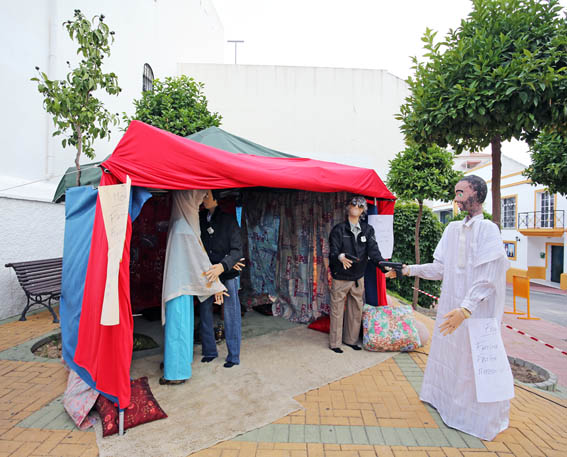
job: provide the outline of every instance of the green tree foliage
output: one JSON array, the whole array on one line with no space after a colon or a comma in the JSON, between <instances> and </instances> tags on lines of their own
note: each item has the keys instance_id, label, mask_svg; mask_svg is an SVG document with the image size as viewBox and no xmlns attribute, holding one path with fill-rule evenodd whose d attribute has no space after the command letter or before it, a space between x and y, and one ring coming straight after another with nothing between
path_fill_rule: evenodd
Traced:
<instances>
[{"instance_id":1,"label":"green tree foliage","mask_svg":"<svg viewBox=\"0 0 567 457\"><path fill-rule=\"evenodd\" d=\"M208 102L203 92L204 84L184 75L177 77L166 77L164 81L154 79L153 90L144 92L141 99L134 101L135 109L135 116L129 117L124 113L124 120L128 123L132 120L138 120L159 128L184 137L212 126L219 126L222 118L218 113L211 113L208 109Z\"/></svg>"},{"instance_id":2,"label":"green tree foliage","mask_svg":"<svg viewBox=\"0 0 567 457\"><path fill-rule=\"evenodd\" d=\"M468 213L464 211L460 211L455 215L451 217L448 219L447 224L454 221L459 221L464 219L468 214ZM483 211L483 213L484 219L491 220L492 220L492 216L489 212Z\"/></svg>"},{"instance_id":3,"label":"green tree foliage","mask_svg":"<svg viewBox=\"0 0 567 457\"><path fill-rule=\"evenodd\" d=\"M411 264L416 264L413 229L416 224L419 211L418 203L396 202L394 217L394 224L395 246L393 254L393 261ZM433 262L433 253L442 235L444 227L429 208L424 207L422 216L421 229L421 257L424 263ZM407 300L411 302L413 295L414 278L405 277L387 280L387 287L399 294ZM440 296L440 281L422 281L420 289L436 296ZM428 307L434 302L431 298L419 293L418 304L424 307Z\"/></svg>"},{"instance_id":4,"label":"green tree foliage","mask_svg":"<svg viewBox=\"0 0 567 457\"><path fill-rule=\"evenodd\" d=\"M387 184L391 191L399 198L403 200L416 200L418 204L418 212L414 227L414 240L415 262L420 264L420 231L423 209L423 203L425 199L434 200L449 201L453 199L455 183L464 175L460 172L453 170L453 154L437 145L433 145L424 150L416 146L409 146L403 151L397 154L395 158L389 162L390 168L387 179ZM416 306L418 298L418 292L414 291L412 305ZM419 288L420 279L415 276L414 283L415 290Z\"/></svg>"},{"instance_id":5,"label":"green tree foliage","mask_svg":"<svg viewBox=\"0 0 567 457\"><path fill-rule=\"evenodd\" d=\"M559 193L567 195L567 136L556 132L545 132L541 134L530 148L532 163L527 169L524 174L531 179L534 183L544 185L548 187L550 193Z\"/></svg>"},{"instance_id":6,"label":"green tree foliage","mask_svg":"<svg viewBox=\"0 0 567 457\"><path fill-rule=\"evenodd\" d=\"M408 78L410 92L398 118L403 121L402 129L409 140L421 145L437 144L443 147L450 145L459 153L466 149L477 150L492 145L492 202L494 223L500 224L501 141L517 138L531 141L546 127L563 130L567 129L567 23L562 14L558 0L473 0L473 10L457 29L449 32L443 41L435 42L435 33L428 29L423 38L426 61L420 62L414 57L415 76Z\"/></svg>"},{"instance_id":7,"label":"green tree foliage","mask_svg":"<svg viewBox=\"0 0 567 457\"><path fill-rule=\"evenodd\" d=\"M110 56L110 45L114 40L114 33L104 21L104 15L96 16L90 21L78 10L74 10L74 19L62 23L70 38L78 43L77 53L81 59L77 67L71 70L64 80L49 80L48 75L36 67L40 77L30 78L37 83L38 89L44 98L43 104L46 111L52 115L56 130L52 136L63 135L62 147L70 146L76 148L77 186L80 181L80 158L83 153L92 160L95 156L93 142L98 138L110 138L109 126L119 124L118 116L109 112L101 101L94 95L97 90L102 89L111 95L117 95L122 90L118 85L117 76L113 73L102 73L103 58Z\"/></svg>"}]
</instances>

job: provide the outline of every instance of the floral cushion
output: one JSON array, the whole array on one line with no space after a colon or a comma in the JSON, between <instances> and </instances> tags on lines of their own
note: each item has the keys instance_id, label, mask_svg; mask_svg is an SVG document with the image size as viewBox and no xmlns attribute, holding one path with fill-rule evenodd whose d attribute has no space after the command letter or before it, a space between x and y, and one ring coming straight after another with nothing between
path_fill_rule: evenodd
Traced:
<instances>
[{"instance_id":1,"label":"floral cushion","mask_svg":"<svg viewBox=\"0 0 567 457\"><path fill-rule=\"evenodd\" d=\"M131 400L129 405L124 412L124 428L125 430L141 424L168 417L162 409L154 397L150 389L147 377L143 377L131 381ZM103 426L103 437L118 433L118 409L112 402L102 395L100 395L96 402L95 406L100 415Z\"/></svg>"},{"instance_id":2,"label":"floral cushion","mask_svg":"<svg viewBox=\"0 0 567 457\"><path fill-rule=\"evenodd\" d=\"M364 349L375 352L394 351L409 351L417 349L421 344L412 308L408 306L399 306L395 307L387 306L380 306L376 307L368 305L364 305L363 312L363 345Z\"/></svg>"}]
</instances>

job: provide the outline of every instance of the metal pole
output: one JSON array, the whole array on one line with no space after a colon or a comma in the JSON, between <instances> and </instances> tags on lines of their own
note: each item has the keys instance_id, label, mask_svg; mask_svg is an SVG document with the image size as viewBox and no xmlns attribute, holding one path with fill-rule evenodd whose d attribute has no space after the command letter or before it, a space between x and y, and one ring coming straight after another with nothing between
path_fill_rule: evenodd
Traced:
<instances>
[{"instance_id":1,"label":"metal pole","mask_svg":"<svg viewBox=\"0 0 567 457\"><path fill-rule=\"evenodd\" d=\"M237 45L240 43L244 43L244 40L227 40L227 42L232 43L234 43L234 64L237 64Z\"/></svg>"},{"instance_id":2,"label":"metal pole","mask_svg":"<svg viewBox=\"0 0 567 457\"><path fill-rule=\"evenodd\" d=\"M123 436L124 434L124 409L120 409L119 412L119 436Z\"/></svg>"}]
</instances>

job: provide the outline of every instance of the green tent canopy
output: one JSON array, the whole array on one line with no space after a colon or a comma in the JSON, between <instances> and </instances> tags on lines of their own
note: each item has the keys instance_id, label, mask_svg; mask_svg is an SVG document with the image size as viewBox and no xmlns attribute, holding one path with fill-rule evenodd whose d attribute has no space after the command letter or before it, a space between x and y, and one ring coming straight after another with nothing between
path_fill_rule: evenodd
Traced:
<instances>
[{"instance_id":1,"label":"green tent canopy","mask_svg":"<svg viewBox=\"0 0 567 457\"><path fill-rule=\"evenodd\" d=\"M90 186L97 187L100 181L101 175L101 170L98 165L103 162L96 162L83 165L80 165L81 169L80 186ZM58 203L65 201L65 193L68 188L76 187L76 180L77 172L76 167L71 167L66 170L65 174L59 183L52 201Z\"/></svg>"},{"instance_id":2,"label":"green tent canopy","mask_svg":"<svg viewBox=\"0 0 567 457\"><path fill-rule=\"evenodd\" d=\"M243 154L267 157L290 158L297 158L297 156L292 155L268 148L225 131L217 127L210 127L186 137L196 142L225 151L239 154ZM96 162L85 165L81 165L81 186L90 185L97 187L100 181L102 171L98 165L103 162ZM65 200L65 193L67 189L76 186L76 167L71 167L66 172L60 182L53 198L53 202L58 203Z\"/></svg>"}]
</instances>

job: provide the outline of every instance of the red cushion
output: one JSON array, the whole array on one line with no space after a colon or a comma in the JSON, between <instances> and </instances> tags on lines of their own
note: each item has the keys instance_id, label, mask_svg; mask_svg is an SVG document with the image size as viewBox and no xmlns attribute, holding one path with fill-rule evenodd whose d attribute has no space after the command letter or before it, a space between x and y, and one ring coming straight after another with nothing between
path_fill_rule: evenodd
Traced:
<instances>
[{"instance_id":1,"label":"red cushion","mask_svg":"<svg viewBox=\"0 0 567 457\"><path fill-rule=\"evenodd\" d=\"M99 395L95 403L95 407L100 416L102 423L102 432L104 437L118 433L118 413L117 408L112 402L102 395Z\"/></svg>"},{"instance_id":2,"label":"red cushion","mask_svg":"<svg viewBox=\"0 0 567 457\"><path fill-rule=\"evenodd\" d=\"M308 325L308 328L312 329L326 333L330 333L330 320L329 316L325 315L324 315L319 318Z\"/></svg>"},{"instance_id":3,"label":"red cushion","mask_svg":"<svg viewBox=\"0 0 567 457\"><path fill-rule=\"evenodd\" d=\"M124 412L124 430L128 429L144 423L166 418L167 416L158 403L152 393L149 386L147 377L143 377L131 381L131 400L129 405ZM103 426L103 437L118 433L118 409L112 402L101 394L96 401L95 406L100 415Z\"/></svg>"}]
</instances>

